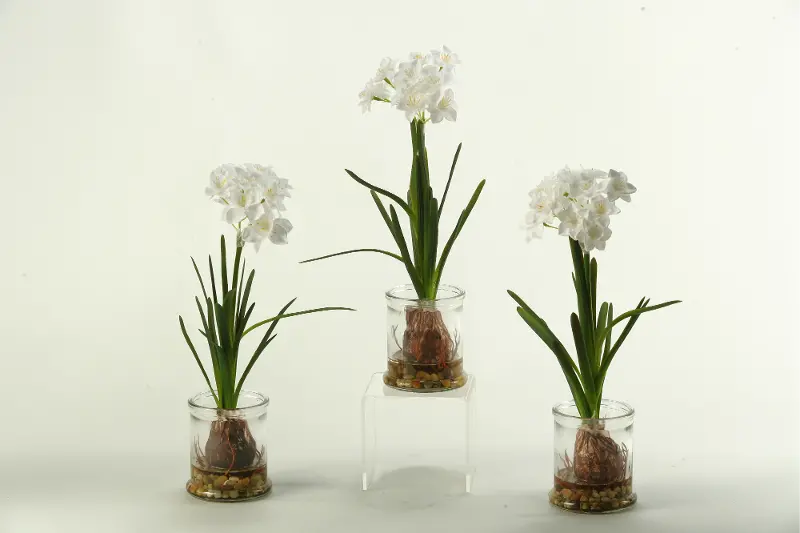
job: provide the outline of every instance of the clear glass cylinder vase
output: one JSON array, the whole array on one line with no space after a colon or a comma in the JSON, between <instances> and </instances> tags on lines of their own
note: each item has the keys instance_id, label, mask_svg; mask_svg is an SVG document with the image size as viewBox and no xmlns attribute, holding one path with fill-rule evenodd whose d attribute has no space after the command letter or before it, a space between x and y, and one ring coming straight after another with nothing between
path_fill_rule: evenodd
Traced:
<instances>
[{"instance_id":1,"label":"clear glass cylinder vase","mask_svg":"<svg viewBox=\"0 0 800 533\"><path fill-rule=\"evenodd\" d=\"M463 369L463 338L461 328L461 317L465 295L463 290L455 286L439 285L435 300L420 300L412 284L394 287L386 293L387 309L387 370L384 375L384 384L394 388L416 392L434 392L459 388L465 384L467 377Z\"/></svg>"},{"instance_id":2,"label":"clear glass cylinder vase","mask_svg":"<svg viewBox=\"0 0 800 533\"><path fill-rule=\"evenodd\" d=\"M587 513L604 513L618 511L632 506L638 500L632 483L633 461L633 433L634 409L627 404L611 400L602 400L599 418L581 418L574 401L563 402L554 406L552 410L554 417L554 483L549 495L550 503L566 510Z\"/></svg>"},{"instance_id":3,"label":"clear glass cylinder vase","mask_svg":"<svg viewBox=\"0 0 800 533\"><path fill-rule=\"evenodd\" d=\"M190 423L190 477L185 489L194 496L205 500L223 502L245 501L265 496L271 489L272 484L267 474L266 435L266 421L269 398L253 391L240 391L237 409L218 409L210 390L192 397L189 401Z\"/></svg>"}]
</instances>

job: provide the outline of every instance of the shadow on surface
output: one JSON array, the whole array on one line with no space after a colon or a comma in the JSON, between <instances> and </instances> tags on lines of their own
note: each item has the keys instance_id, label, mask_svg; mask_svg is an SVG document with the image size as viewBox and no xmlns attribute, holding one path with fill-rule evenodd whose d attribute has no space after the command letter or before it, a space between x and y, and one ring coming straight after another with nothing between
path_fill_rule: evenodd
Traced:
<instances>
[{"instance_id":1,"label":"shadow on surface","mask_svg":"<svg viewBox=\"0 0 800 533\"><path fill-rule=\"evenodd\" d=\"M402 511L420 509L441 505L449 500L468 496L465 491L465 475L456 471L432 467L409 467L395 470L382 475L373 482L368 491L363 492L361 500L364 504L377 509Z\"/></svg>"}]
</instances>

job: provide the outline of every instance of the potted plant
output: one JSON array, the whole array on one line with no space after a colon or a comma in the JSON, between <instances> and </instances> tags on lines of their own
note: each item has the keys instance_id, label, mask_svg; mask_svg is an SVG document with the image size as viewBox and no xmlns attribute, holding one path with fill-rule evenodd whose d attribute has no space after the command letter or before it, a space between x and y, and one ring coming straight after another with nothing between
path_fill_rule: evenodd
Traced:
<instances>
[{"instance_id":1,"label":"potted plant","mask_svg":"<svg viewBox=\"0 0 800 533\"><path fill-rule=\"evenodd\" d=\"M244 390L243 386L254 365L276 336L274 331L281 319L324 311L353 309L342 307L327 307L287 312L296 299L287 303L275 316L248 325L255 306L250 297L255 271L251 269L246 278L246 261L242 253L246 243L252 243L257 252L264 239L279 245L285 244L293 225L281 215L290 187L287 180L278 177L271 168L256 164L234 165L221 165L211 173L211 182L205 193L224 206L223 219L235 228L235 251L232 271L228 269L225 236L221 236L220 247L219 277L215 276L214 266L210 254L208 262L210 284L206 285L193 257L192 262L204 298L195 298L202 327L199 331L208 347L214 378L213 386L181 316L179 322L181 331L209 389L189 399L191 426L191 477L185 486L189 493L202 499L218 501L241 501L266 495L272 487L267 472L265 445L265 423L268 398L260 393ZM239 354L243 338L266 324L268 327L244 368L239 371Z\"/></svg>"},{"instance_id":2,"label":"potted plant","mask_svg":"<svg viewBox=\"0 0 800 533\"><path fill-rule=\"evenodd\" d=\"M628 201L636 189L622 172L565 168L543 180L530 194L532 198L526 221L529 238L541 236L546 228L556 229L560 235L568 237L574 270L572 278L577 297L578 311L569 317L576 352L574 359L541 317L514 292L508 291L518 305L517 312L555 355L566 379L574 400L556 405L553 409L555 420L554 451L554 486L550 493L550 503L565 509L590 513L615 511L632 505L637 501L632 483L633 461L633 409L625 403L604 399L603 388L608 368L641 314L679 303L675 300L650 306L648 298L642 298L634 309L616 315L611 302L597 303L598 265L590 252L604 249L610 236L610 217L620 212L615 202L620 199ZM614 328L623 324L622 330L613 340Z\"/></svg>"},{"instance_id":3,"label":"potted plant","mask_svg":"<svg viewBox=\"0 0 800 533\"><path fill-rule=\"evenodd\" d=\"M460 328L460 317L465 294L462 288L441 284L444 268L450 252L481 193L485 180L480 182L445 243L440 250L440 221L461 147L457 147L441 200L435 196L431 184L425 140L425 129L427 124L457 120L457 110L452 88L455 65L460 62L456 54L445 47L428 53L412 53L405 62L386 57L359 95L363 112L369 111L374 102L387 103L404 113L410 125L412 160L408 190L404 199L361 178L349 169L345 171L352 179L369 190L373 200L397 247L397 253L375 248L362 248L335 253L303 261L308 262L359 252L379 253L403 263L411 283L391 289L386 293L388 320L387 336L388 362L384 382L391 387L420 392L432 392L464 386L466 379L463 369L463 346ZM401 225L400 214L408 219L408 231ZM381 197L389 202L388 211Z\"/></svg>"}]
</instances>

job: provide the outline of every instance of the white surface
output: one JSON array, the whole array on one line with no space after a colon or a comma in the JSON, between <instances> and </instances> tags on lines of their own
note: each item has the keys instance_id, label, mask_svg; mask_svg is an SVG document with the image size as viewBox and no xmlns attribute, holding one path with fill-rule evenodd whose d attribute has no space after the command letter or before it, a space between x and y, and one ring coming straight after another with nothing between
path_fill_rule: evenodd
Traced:
<instances>
[{"instance_id":1,"label":"white surface","mask_svg":"<svg viewBox=\"0 0 800 533\"><path fill-rule=\"evenodd\" d=\"M460 388L434 393L404 391L385 385L383 371L371 375L362 400L362 490L396 490L399 497L417 496L430 491L433 476L442 481L436 488L443 495L470 493L475 470L474 459L474 438L477 386L477 377L467 374L465 383Z\"/></svg>"},{"instance_id":2,"label":"white surface","mask_svg":"<svg viewBox=\"0 0 800 533\"><path fill-rule=\"evenodd\" d=\"M0 330L4 408L0 437L0 532L97 531L399 531L410 521L471 531L798 531L797 215L798 181L798 5L796 1L432 2L377 3L373 0L327 2L53 1L0 1L0 154L3 182ZM300 259L357 246L391 246L368 194L341 171L345 166L397 192L408 177L409 131L397 111L360 115L355 95L383 57L446 43L459 53L458 123L432 126L428 132L432 179L440 191L456 144L465 141L444 221L451 225L480 177L488 184L448 262L445 282L465 286L465 369L480 376L478 483L469 500L365 501L359 489L359 405L363 378L384 366L384 289L405 281L404 270L383 256L349 257L298 267ZM181 492L187 471L186 400L203 382L178 331L178 312L196 324L192 298L197 289L189 260L214 251L222 226L217 208L201 195L209 170L222 161L270 162L293 183L291 245L247 256L258 271L254 293L260 316L276 311L293 295L305 306L345 304L359 313L319 315L281 323L278 337L251 375L248 387L270 394L272 498L259 504L224 508L196 502ZM640 191L614 222L614 238L599 258L601 295L623 309L647 293L654 301L681 297L682 305L641 318L611 370L605 392L636 406L636 511L604 520L565 516L545 505L550 471L551 405L569 394L554 358L516 315L504 289L512 288L528 299L565 340L572 301L567 242L554 236L526 246L520 227L531 189L543 175L567 163L623 169Z\"/></svg>"}]
</instances>

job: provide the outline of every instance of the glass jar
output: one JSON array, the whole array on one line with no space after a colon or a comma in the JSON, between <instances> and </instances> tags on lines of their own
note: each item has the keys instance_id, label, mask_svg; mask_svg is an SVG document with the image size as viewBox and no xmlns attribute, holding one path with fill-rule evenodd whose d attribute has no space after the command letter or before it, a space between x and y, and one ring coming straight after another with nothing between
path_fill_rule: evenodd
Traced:
<instances>
[{"instance_id":1,"label":"glass jar","mask_svg":"<svg viewBox=\"0 0 800 533\"><path fill-rule=\"evenodd\" d=\"M587 513L604 513L618 511L631 506L638 500L632 484L633 458L633 431L634 409L625 403L605 399L601 401L600 417L588 419L580 417L574 401L565 402L555 405L552 410L554 417L554 485L549 494L550 503L564 509Z\"/></svg>"},{"instance_id":2,"label":"glass jar","mask_svg":"<svg viewBox=\"0 0 800 533\"><path fill-rule=\"evenodd\" d=\"M189 400L190 422L190 464L191 476L186 485L187 492L204 500L223 502L244 501L261 497L269 493L273 484L267 475L266 436L266 418L269 399L259 393L242 390L239 396L237 409L218 409L210 391L200 393Z\"/></svg>"},{"instance_id":3,"label":"glass jar","mask_svg":"<svg viewBox=\"0 0 800 533\"><path fill-rule=\"evenodd\" d=\"M416 392L434 392L459 388L465 384L467 377L463 370L463 340L461 332L461 316L465 294L463 290L455 286L439 285L435 300L419 300L412 285L402 285L387 291L387 370L384 375L384 384L394 388Z\"/></svg>"}]
</instances>

